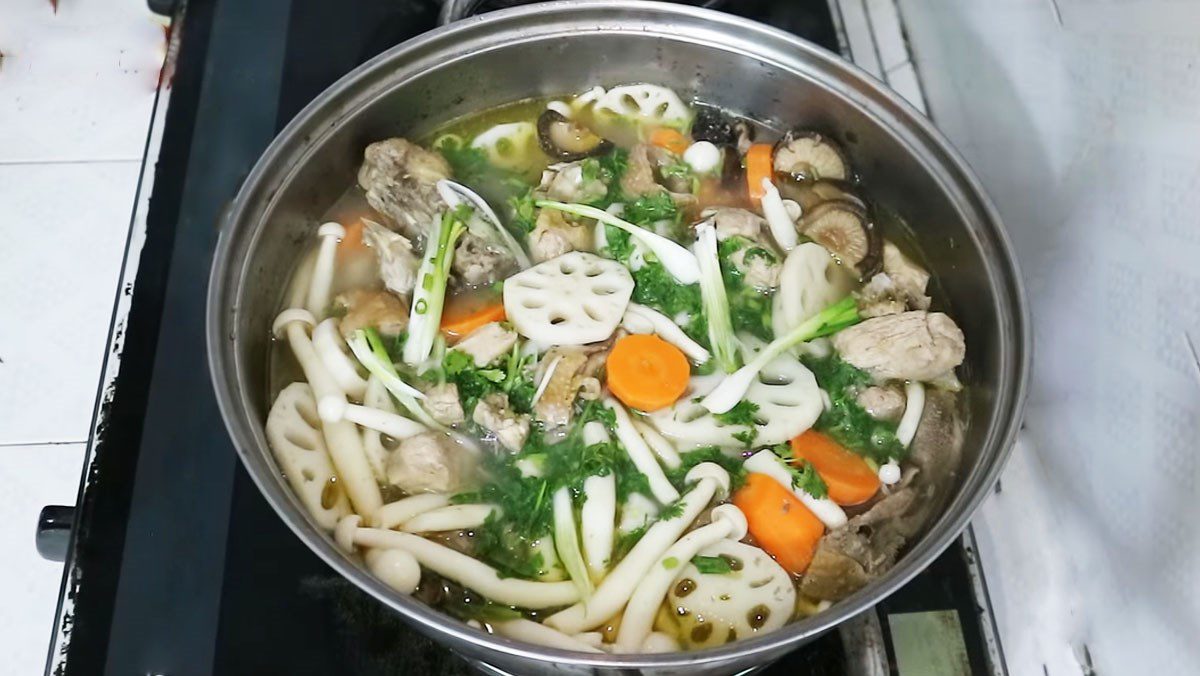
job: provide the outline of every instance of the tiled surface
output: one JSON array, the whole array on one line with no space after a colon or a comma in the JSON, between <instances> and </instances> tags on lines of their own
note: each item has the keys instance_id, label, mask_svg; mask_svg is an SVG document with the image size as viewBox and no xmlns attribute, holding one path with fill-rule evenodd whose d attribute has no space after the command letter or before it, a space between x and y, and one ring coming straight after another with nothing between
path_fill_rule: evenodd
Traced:
<instances>
[{"instance_id":1,"label":"tiled surface","mask_svg":"<svg viewBox=\"0 0 1200 676\"><path fill-rule=\"evenodd\" d=\"M0 499L0 647L6 674L40 674L45 664L62 568L37 556L33 538L38 511L46 504L74 504L114 307L158 72L165 48L162 28L149 14L142 0L59 0L56 13L48 0L0 0L0 221L0 338L0 482L6 487ZM141 238L134 233L134 257Z\"/></svg>"},{"instance_id":2,"label":"tiled surface","mask_svg":"<svg viewBox=\"0 0 1200 676\"><path fill-rule=\"evenodd\" d=\"M974 524L1011 674L1195 674L1200 655L1200 523L1194 516L1200 496L1200 378L1187 340L1200 336L1200 281L1195 264L1200 248L1195 214L1200 203L1200 2L1083 0L967 2L956 0L900 0L900 8L932 118L971 163L1004 219L1022 268L1033 316L1035 366L1027 408L1024 444L1017 447L1002 479L1002 492L987 501Z\"/></svg>"},{"instance_id":3,"label":"tiled surface","mask_svg":"<svg viewBox=\"0 0 1200 676\"><path fill-rule=\"evenodd\" d=\"M0 672L17 676L40 674L45 664L62 569L61 564L48 562L40 558L34 546L35 525L40 509L49 504L73 505L84 451L84 444L60 444L54 445L18 446L0 448L0 480L5 488L0 493L0 568L0 648L4 664Z\"/></svg>"},{"instance_id":4,"label":"tiled surface","mask_svg":"<svg viewBox=\"0 0 1200 676\"><path fill-rule=\"evenodd\" d=\"M162 28L151 19L144 0L59 0L56 13L48 0L4 0L0 2L0 94L0 162L57 160L74 161L85 159L140 159L146 124L151 108L164 48Z\"/></svg>"},{"instance_id":5,"label":"tiled surface","mask_svg":"<svg viewBox=\"0 0 1200 676\"><path fill-rule=\"evenodd\" d=\"M76 441L87 440L117 284L117 276L124 249L140 166L137 161L0 165L0 223L6 238L18 245L5 251L0 273L0 316L6 317L0 344L0 444Z\"/></svg>"}]
</instances>

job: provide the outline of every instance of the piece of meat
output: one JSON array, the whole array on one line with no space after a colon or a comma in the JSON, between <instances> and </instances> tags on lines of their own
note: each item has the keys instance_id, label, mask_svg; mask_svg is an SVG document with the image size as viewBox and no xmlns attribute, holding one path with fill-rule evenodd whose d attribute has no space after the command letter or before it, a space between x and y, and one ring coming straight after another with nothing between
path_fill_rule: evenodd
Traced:
<instances>
[{"instance_id":1,"label":"piece of meat","mask_svg":"<svg viewBox=\"0 0 1200 676\"><path fill-rule=\"evenodd\" d=\"M543 172L540 184L535 192L540 198L565 202L589 203L606 196L609 186L599 177L585 178L581 160L576 162L553 164Z\"/></svg>"},{"instance_id":2,"label":"piece of meat","mask_svg":"<svg viewBox=\"0 0 1200 676\"><path fill-rule=\"evenodd\" d=\"M801 583L801 592L813 598L835 601L849 595L893 566L904 546L930 522L951 495L960 464L964 430L953 393L932 391L927 393L925 405L917 434L910 447L910 453L904 464L904 473L901 483L866 511L850 519L845 526L826 534L819 544L813 560Z\"/></svg>"},{"instance_id":3,"label":"piece of meat","mask_svg":"<svg viewBox=\"0 0 1200 676\"><path fill-rule=\"evenodd\" d=\"M573 404L581 386L582 372L588 361L588 354L584 349L577 347L553 347L541 358L546 370L553 366L553 371L534 408L535 417L551 428L569 424L573 410Z\"/></svg>"},{"instance_id":4,"label":"piece of meat","mask_svg":"<svg viewBox=\"0 0 1200 676\"><path fill-rule=\"evenodd\" d=\"M621 189L628 197L638 197L665 192L666 189L655 181L654 168L649 158L648 148L647 144L637 144L629 151L626 169L620 180Z\"/></svg>"},{"instance_id":5,"label":"piece of meat","mask_svg":"<svg viewBox=\"0 0 1200 676\"><path fill-rule=\"evenodd\" d=\"M543 262L572 251L591 251L594 247L593 227L572 222L566 219L561 211L550 209L542 209L539 213L536 226L529 238L531 256L535 262Z\"/></svg>"},{"instance_id":6,"label":"piece of meat","mask_svg":"<svg viewBox=\"0 0 1200 676\"><path fill-rule=\"evenodd\" d=\"M907 310L927 310L932 300L926 294L926 288L930 277L929 273L906 257L896 246L886 241L883 246L883 256L882 271L873 276L870 280L857 294L860 314L865 317L874 317L901 313Z\"/></svg>"},{"instance_id":7,"label":"piece of meat","mask_svg":"<svg viewBox=\"0 0 1200 676\"><path fill-rule=\"evenodd\" d=\"M517 333L498 322L493 322L484 325L473 331L457 343L450 349L468 354L473 360L476 367L482 368L492 363L509 352L518 339Z\"/></svg>"},{"instance_id":8,"label":"piece of meat","mask_svg":"<svg viewBox=\"0 0 1200 676\"><path fill-rule=\"evenodd\" d=\"M655 176L659 178L660 183L670 192L679 194L690 193L692 187L690 177L683 175L674 174L668 175L663 171L666 167L679 164L680 158L669 150L658 146L647 146L647 155L655 171Z\"/></svg>"},{"instance_id":9,"label":"piece of meat","mask_svg":"<svg viewBox=\"0 0 1200 676\"><path fill-rule=\"evenodd\" d=\"M762 217L746 209L727 207L721 207L705 211L701 216L712 219L718 240L723 240L739 236L758 242L765 241L765 233L766 221Z\"/></svg>"},{"instance_id":10,"label":"piece of meat","mask_svg":"<svg viewBox=\"0 0 1200 676\"><path fill-rule=\"evenodd\" d=\"M379 263L380 274L386 288L401 297L410 294L415 284L416 275L420 265L420 259L414 252L409 239L371 220L363 219L364 228L363 235L366 242L375 250Z\"/></svg>"},{"instance_id":11,"label":"piece of meat","mask_svg":"<svg viewBox=\"0 0 1200 676\"><path fill-rule=\"evenodd\" d=\"M503 393L493 393L484 397L476 404L472 417L473 421L486 430L506 449L515 452L522 448L529 434L530 428L530 417L525 414L517 414L510 407L507 395Z\"/></svg>"},{"instance_id":12,"label":"piece of meat","mask_svg":"<svg viewBox=\"0 0 1200 676\"><path fill-rule=\"evenodd\" d=\"M460 281L469 286L478 286L490 284L506 277L515 270L515 263L510 254L501 247L471 232L465 232L460 238L456 247L451 268L453 272Z\"/></svg>"},{"instance_id":13,"label":"piece of meat","mask_svg":"<svg viewBox=\"0 0 1200 676\"><path fill-rule=\"evenodd\" d=\"M903 293L909 308L917 310L925 310L929 308L931 300L926 294L927 285L930 279L930 274L906 256L892 242L885 242L883 246L883 256L882 269L893 281L897 288Z\"/></svg>"},{"instance_id":14,"label":"piece of meat","mask_svg":"<svg viewBox=\"0 0 1200 676\"><path fill-rule=\"evenodd\" d=\"M434 420L444 425L452 426L464 422L465 416L459 396L457 385L453 383L444 383L428 389L425 393L424 406Z\"/></svg>"},{"instance_id":15,"label":"piece of meat","mask_svg":"<svg viewBox=\"0 0 1200 676\"><path fill-rule=\"evenodd\" d=\"M410 494L426 492L445 493L457 491L463 484L462 450L455 446L445 434L428 432L404 439L389 457L386 466L386 475L389 482Z\"/></svg>"},{"instance_id":16,"label":"piece of meat","mask_svg":"<svg viewBox=\"0 0 1200 676\"><path fill-rule=\"evenodd\" d=\"M729 258L730 263L742 273L744 284L760 290L768 291L779 286L782 264L774 253L762 245L754 242L737 250Z\"/></svg>"},{"instance_id":17,"label":"piece of meat","mask_svg":"<svg viewBox=\"0 0 1200 676\"><path fill-rule=\"evenodd\" d=\"M340 321L339 327L342 334L349 339L359 329L375 328L383 335L391 336L398 335L408 326L408 309L400 299L389 291L378 289L371 290L357 289L339 295L335 299L335 303L346 307L346 313Z\"/></svg>"},{"instance_id":18,"label":"piece of meat","mask_svg":"<svg viewBox=\"0 0 1200 676\"><path fill-rule=\"evenodd\" d=\"M961 364L965 355L965 340L963 334L950 317L942 313L932 313L925 311L912 311L873 318L834 334L833 339L834 347L844 361L866 371L878 381L894 379L926 381L937 377Z\"/></svg>"},{"instance_id":19,"label":"piece of meat","mask_svg":"<svg viewBox=\"0 0 1200 676\"><path fill-rule=\"evenodd\" d=\"M435 216L447 207L438 194L435 185L438 180L450 178L452 169L440 154L423 148L403 138L396 137L370 144L364 151L364 162L358 173L358 182L365 192L370 206L393 221L403 233L412 238L425 231Z\"/></svg>"},{"instance_id":20,"label":"piece of meat","mask_svg":"<svg viewBox=\"0 0 1200 676\"><path fill-rule=\"evenodd\" d=\"M895 422L899 421L903 414L906 404L906 398L903 391L899 387L893 386L872 386L864 389L857 394L856 400L874 419Z\"/></svg>"}]
</instances>

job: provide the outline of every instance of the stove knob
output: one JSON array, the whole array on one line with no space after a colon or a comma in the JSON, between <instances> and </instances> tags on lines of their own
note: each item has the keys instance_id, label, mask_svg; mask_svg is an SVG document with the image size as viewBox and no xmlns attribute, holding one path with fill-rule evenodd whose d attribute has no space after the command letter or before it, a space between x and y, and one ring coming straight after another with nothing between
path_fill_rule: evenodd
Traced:
<instances>
[{"instance_id":1,"label":"stove knob","mask_svg":"<svg viewBox=\"0 0 1200 676\"><path fill-rule=\"evenodd\" d=\"M71 506L51 505L43 508L39 515L35 539L38 552L44 558L51 561L61 562L65 560L75 514L75 507Z\"/></svg>"}]
</instances>

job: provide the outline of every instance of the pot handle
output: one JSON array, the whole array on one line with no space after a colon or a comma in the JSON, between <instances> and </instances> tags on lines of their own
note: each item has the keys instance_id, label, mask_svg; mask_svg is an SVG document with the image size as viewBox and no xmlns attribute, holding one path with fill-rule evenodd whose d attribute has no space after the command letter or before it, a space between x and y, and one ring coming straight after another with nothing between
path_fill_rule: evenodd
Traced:
<instances>
[{"instance_id":1,"label":"pot handle","mask_svg":"<svg viewBox=\"0 0 1200 676\"><path fill-rule=\"evenodd\" d=\"M35 537L35 542L38 553L45 559L50 561L61 562L65 560L72 530L75 512L75 506L50 505L43 507L39 515Z\"/></svg>"}]
</instances>

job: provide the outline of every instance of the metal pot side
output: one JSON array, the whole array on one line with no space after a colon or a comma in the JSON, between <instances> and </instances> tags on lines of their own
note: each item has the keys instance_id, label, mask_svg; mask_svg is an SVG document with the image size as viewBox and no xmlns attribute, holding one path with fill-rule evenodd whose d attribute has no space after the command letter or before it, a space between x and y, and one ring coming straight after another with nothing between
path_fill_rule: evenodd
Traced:
<instances>
[{"instance_id":1,"label":"metal pot side","mask_svg":"<svg viewBox=\"0 0 1200 676\"><path fill-rule=\"evenodd\" d=\"M785 33L737 17L684 6L622 0L589 0L549 3L498 12L452 24L395 47L348 74L309 105L276 138L245 181L223 225L211 276L208 305L208 355L219 406L244 466L285 523L336 571L407 617L420 630L466 656L515 673L611 673L641 668L657 674L731 673L767 663L874 604L922 570L958 535L996 480L1019 426L1030 357L1028 318L1020 277L1005 233L981 186L955 151L926 118L877 81L832 54ZM830 131L843 140L872 197L898 211L912 226L967 339L968 355L961 373L969 387L966 405L969 421L959 488L941 514L888 574L827 611L768 635L705 651L639 656L589 655L538 647L486 634L388 588L335 546L330 536L313 523L280 474L262 431L268 409L266 368L271 324L292 266L314 231L319 216L353 182L366 143L393 135L419 136L449 119L514 99L578 92L592 85L640 81L660 83L784 128L797 123Z\"/></svg>"}]
</instances>

